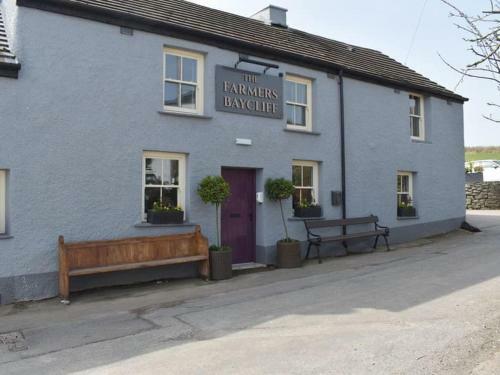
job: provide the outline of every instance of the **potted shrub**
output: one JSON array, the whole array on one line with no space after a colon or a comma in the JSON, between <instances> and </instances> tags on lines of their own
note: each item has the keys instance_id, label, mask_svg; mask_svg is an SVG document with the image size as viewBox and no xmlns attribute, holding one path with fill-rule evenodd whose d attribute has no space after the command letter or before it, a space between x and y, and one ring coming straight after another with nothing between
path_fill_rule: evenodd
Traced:
<instances>
[{"instance_id":1,"label":"potted shrub","mask_svg":"<svg viewBox=\"0 0 500 375\"><path fill-rule=\"evenodd\" d=\"M174 207L168 204L165 204L161 202L154 202L152 209L148 210L147 217L147 222L153 224L182 224L184 220L184 210L180 207Z\"/></svg>"},{"instance_id":2,"label":"potted shrub","mask_svg":"<svg viewBox=\"0 0 500 375\"><path fill-rule=\"evenodd\" d=\"M221 246L220 239L219 220L219 212L221 204L230 196L230 188L228 183L220 176L206 176L200 183L197 190L198 194L204 203L215 205L216 213L216 237L217 241L216 245L212 245L209 249L211 272L211 278L214 280L224 280L232 277L232 249L227 246Z\"/></svg>"},{"instance_id":3,"label":"potted shrub","mask_svg":"<svg viewBox=\"0 0 500 375\"><path fill-rule=\"evenodd\" d=\"M284 229L285 237L277 242L277 266L280 268L296 268L302 266L301 255L301 251L300 242L289 237L286 221L284 214L282 201L290 198L295 189L292 182L283 178L276 179L268 179L265 186L266 194L271 201L279 202Z\"/></svg>"},{"instance_id":4,"label":"potted shrub","mask_svg":"<svg viewBox=\"0 0 500 375\"><path fill-rule=\"evenodd\" d=\"M397 216L400 217L415 217L416 215L416 210L412 203L411 199L409 199L408 202L403 202L399 203L397 211Z\"/></svg>"},{"instance_id":5,"label":"potted shrub","mask_svg":"<svg viewBox=\"0 0 500 375\"><path fill-rule=\"evenodd\" d=\"M294 216L296 217L307 218L312 218L321 217L322 215L322 210L321 206L315 203L316 202L310 203L308 202L303 200L295 207L294 212Z\"/></svg>"}]
</instances>

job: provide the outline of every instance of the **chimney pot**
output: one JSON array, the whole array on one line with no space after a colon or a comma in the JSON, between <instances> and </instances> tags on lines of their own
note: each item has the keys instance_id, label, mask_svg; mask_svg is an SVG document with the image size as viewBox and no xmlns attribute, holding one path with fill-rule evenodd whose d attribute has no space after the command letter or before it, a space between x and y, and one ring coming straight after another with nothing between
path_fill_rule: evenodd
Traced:
<instances>
[{"instance_id":1,"label":"chimney pot","mask_svg":"<svg viewBox=\"0 0 500 375\"><path fill-rule=\"evenodd\" d=\"M268 6L250 17L251 18L261 21L269 25L281 26L287 28L287 9L272 5Z\"/></svg>"}]
</instances>

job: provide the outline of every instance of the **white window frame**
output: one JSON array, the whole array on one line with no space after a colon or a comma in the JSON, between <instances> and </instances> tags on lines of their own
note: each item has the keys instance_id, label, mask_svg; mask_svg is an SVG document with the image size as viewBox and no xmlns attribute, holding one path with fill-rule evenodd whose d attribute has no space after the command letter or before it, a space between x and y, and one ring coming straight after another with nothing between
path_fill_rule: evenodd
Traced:
<instances>
[{"instance_id":1,"label":"white window frame","mask_svg":"<svg viewBox=\"0 0 500 375\"><path fill-rule=\"evenodd\" d=\"M305 84L307 89L307 105L286 100L285 103L285 114L286 112L286 106L289 104L306 108L305 109L305 126L295 125L287 123L287 128L293 130L307 131L312 132L312 110L313 106L312 99L312 80L305 78L289 74L287 74L284 80L288 81L301 84Z\"/></svg>"},{"instance_id":2,"label":"white window frame","mask_svg":"<svg viewBox=\"0 0 500 375\"><path fill-rule=\"evenodd\" d=\"M411 139L413 140L424 141L425 139L425 115L424 102L424 98L422 95L414 93L409 93L408 98L413 97L418 98L418 99L420 103L420 108L421 112L420 115L414 115L410 113L409 115L410 119L414 118L418 118L419 120L419 131L420 135L419 137L413 136L413 132L412 123L410 120L410 131Z\"/></svg>"},{"instance_id":3,"label":"white window frame","mask_svg":"<svg viewBox=\"0 0 500 375\"><path fill-rule=\"evenodd\" d=\"M145 212L145 191L146 187L153 187L178 188L178 205L184 210L184 220L186 216L186 155L179 153L164 152L148 151L143 152L142 183L142 191L141 218L145 223L147 216ZM179 185L146 185L146 160L147 158L167 160L177 160L179 163Z\"/></svg>"},{"instance_id":4,"label":"white window frame","mask_svg":"<svg viewBox=\"0 0 500 375\"><path fill-rule=\"evenodd\" d=\"M4 170L0 170L0 235L5 234L6 234L6 188L7 190L6 183L6 171Z\"/></svg>"},{"instance_id":5,"label":"white window frame","mask_svg":"<svg viewBox=\"0 0 500 375\"><path fill-rule=\"evenodd\" d=\"M397 200L398 206L400 202L400 195L409 195L410 198L412 203L412 206L415 207L414 201L413 190L413 173L411 172L402 171L398 171L397 175L397 179L401 176L406 176L409 178L408 181L409 186L408 187L408 191L406 192L401 192L397 191L397 183L398 181L396 179L396 186Z\"/></svg>"},{"instance_id":6,"label":"white window frame","mask_svg":"<svg viewBox=\"0 0 500 375\"><path fill-rule=\"evenodd\" d=\"M163 85L162 89L163 93L163 107L166 112L190 113L193 114L203 115L204 111L204 70L205 56L201 53L170 47L165 47L163 55ZM193 59L197 61L197 82L182 81L182 63L181 66L181 80L167 79L166 74L166 55L171 55ZM183 108L180 106L169 106L165 105L165 86L166 82L196 86L196 100L194 109L187 108Z\"/></svg>"},{"instance_id":7,"label":"white window frame","mask_svg":"<svg viewBox=\"0 0 500 375\"><path fill-rule=\"evenodd\" d=\"M296 166L304 167L304 166L313 168L313 175L312 179L313 187L312 185L313 197L313 202L319 205L319 166L318 162L312 161L296 160L292 160L292 177L293 175L293 167ZM308 186L293 186L297 189L306 189L311 188Z\"/></svg>"}]
</instances>

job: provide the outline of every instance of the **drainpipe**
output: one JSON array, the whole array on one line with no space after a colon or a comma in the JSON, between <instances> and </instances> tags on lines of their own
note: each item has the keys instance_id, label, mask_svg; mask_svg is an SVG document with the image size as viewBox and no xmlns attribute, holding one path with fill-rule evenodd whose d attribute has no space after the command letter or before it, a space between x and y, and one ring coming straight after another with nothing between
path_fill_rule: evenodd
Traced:
<instances>
[{"instance_id":1,"label":"drainpipe","mask_svg":"<svg viewBox=\"0 0 500 375\"><path fill-rule=\"evenodd\" d=\"M344 101L344 87L343 70L339 70L339 81L340 103L340 126L341 148L341 173L342 195L342 218L346 219L347 215L346 204L346 161L345 138L345 124ZM347 227L343 226L343 233L346 234L346 228Z\"/></svg>"}]
</instances>

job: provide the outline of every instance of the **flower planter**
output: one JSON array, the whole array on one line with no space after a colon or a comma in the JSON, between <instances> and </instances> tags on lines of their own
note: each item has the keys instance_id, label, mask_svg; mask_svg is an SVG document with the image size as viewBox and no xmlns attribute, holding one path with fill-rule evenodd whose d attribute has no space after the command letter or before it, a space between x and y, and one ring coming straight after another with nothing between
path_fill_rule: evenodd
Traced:
<instances>
[{"instance_id":1,"label":"flower planter","mask_svg":"<svg viewBox=\"0 0 500 375\"><path fill-rule=\"evenodd\" d=\"M224 280L232 278L232 249L226 250L210 251L210 256L211 278L213 280Z\"/></svg>"},{"instance_id":2,"label":"flower planter","mask_svg":"<svg viewBox=\"0 0 500 375\"><path fill-rule=\"evenodd\" d=\"M147 217L147 222L151 224L182 224L184 220L184 211L159 211L149 210Z\"/></svg>"},{"instance_id":3,"label":"flower planter","mask_svg":"<svg viewBox=\"0 0 500 375\"><path fill-rule=\"evenodd\" d=\"M416 217L416 211L415 207L398 207L397 212L398 217Z\"/></svg>"},{"instance_id":4,"label":"flower planter","mask_svg":"<svg viewBox=\"0 0 500 375\"><path fill-rule=\"evenodd\" d=\"M277 268L297 268L302 266L301 249L300 242L295 240L292 242L277 241Z\"/></svg>"},{"instance_id":5,"label":"flower planter","mask_svg":"<svg viewBox=\"0 0 500 375\"><path fill-rule=\"evenodd\" d=\"M320 206L310 206L312 207L300 208L298 207L294 209L294 216L297 217L308 217L306 218L321 217L322 215L322 207Z\"/></svg>"}]
</instances>

